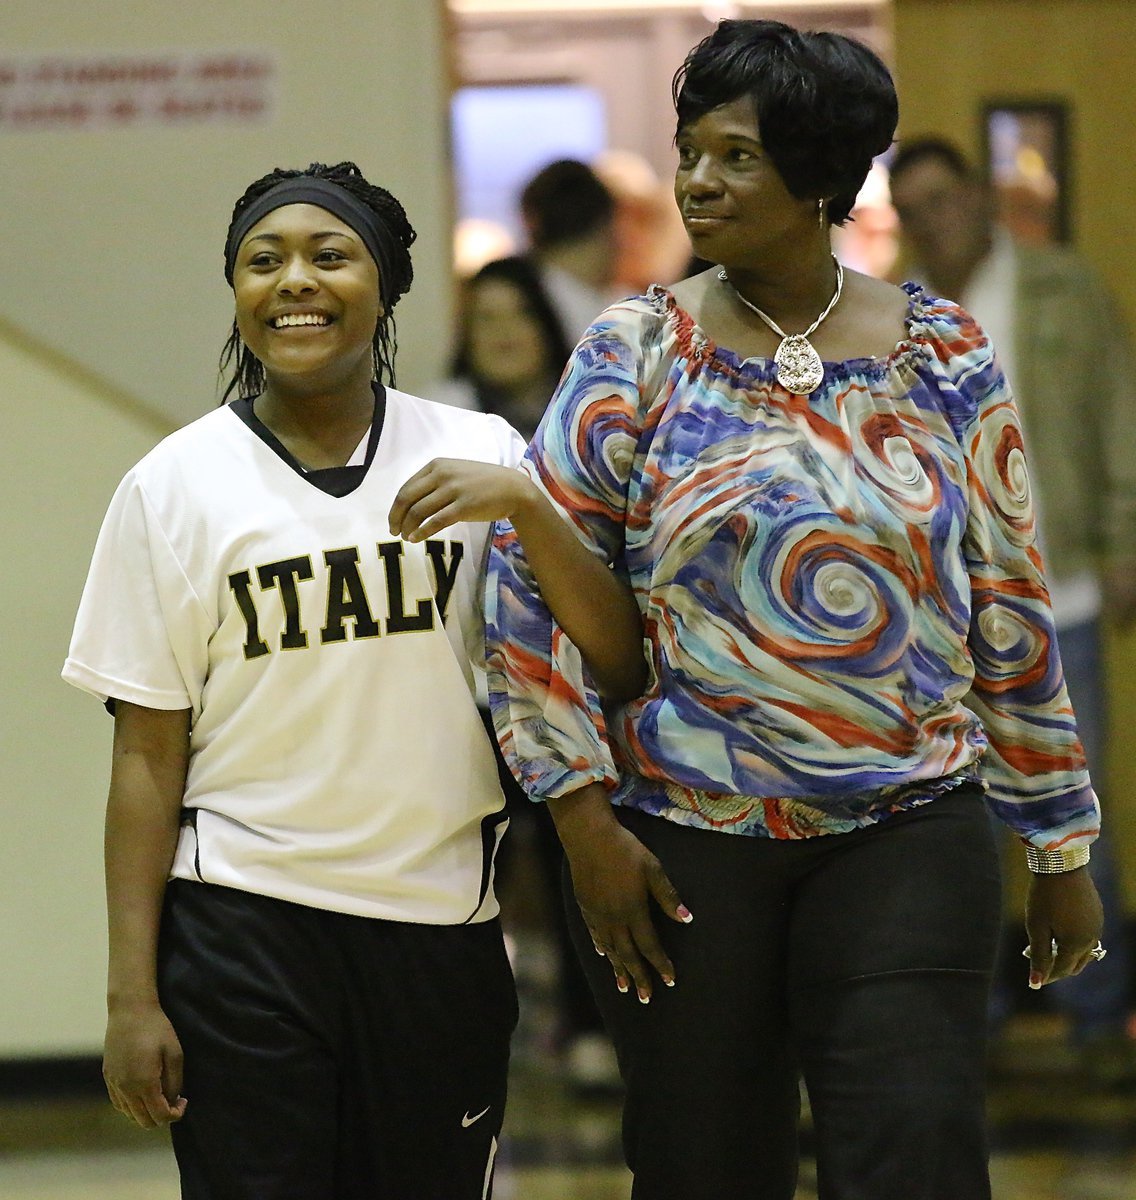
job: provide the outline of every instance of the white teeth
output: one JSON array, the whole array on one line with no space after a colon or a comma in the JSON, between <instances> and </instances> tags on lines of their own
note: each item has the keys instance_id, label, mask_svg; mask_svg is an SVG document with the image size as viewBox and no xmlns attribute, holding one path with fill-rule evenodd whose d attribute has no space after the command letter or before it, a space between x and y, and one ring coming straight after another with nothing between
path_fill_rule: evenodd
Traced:
<instances>
[{"instance_id":1,"label":"white teeth","mask_svg":"<svg viewBox=\"0 0 1136 1200\"><path fill-rule=\"evenodd\" d=\"M274 319L273 324L275 328L279 328L310 325L316 325L321 326L329 324L328 317L318 314L285 314Z\"/></svg>"}]
</instances>

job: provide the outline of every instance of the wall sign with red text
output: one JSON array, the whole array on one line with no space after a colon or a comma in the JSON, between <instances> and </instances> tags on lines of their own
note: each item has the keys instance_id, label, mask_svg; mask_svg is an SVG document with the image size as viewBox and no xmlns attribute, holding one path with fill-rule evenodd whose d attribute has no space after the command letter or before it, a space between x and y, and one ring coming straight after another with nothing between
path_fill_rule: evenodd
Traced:
<instances>
[{"instance_id":1,"label":"wall sign with red text","mask_svg":"<svg viewBox=\"0 0 1136 1200\"><path fill-rule=\"evenodd\" d=\"M218 51L132 54L54 55L0 59L0 132L129 128L136 126L180 126L213 122L264 123L272 117L278 72L275 57L259 52Z\"/></svg>"}]
</instances>

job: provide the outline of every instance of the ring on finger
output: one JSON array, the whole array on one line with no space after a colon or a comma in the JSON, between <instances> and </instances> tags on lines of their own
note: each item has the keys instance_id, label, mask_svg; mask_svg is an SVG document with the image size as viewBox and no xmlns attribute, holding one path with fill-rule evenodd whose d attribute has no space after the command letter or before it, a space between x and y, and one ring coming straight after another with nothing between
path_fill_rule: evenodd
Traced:
<instances>
[{"instance_id":1,"label":"ring on finger","mask_svg":"<svg viewBox=\"0 0 1136 1200\"><path fill-rule=\"evenodd\" d=\"M1056 957L1058 950L1058 944L1056 938L1052 938L1050 948L1052 957ZM1022 956L1026 958L1031 958L1031 946L1027 945L1022 952Z\"/></svg>"},{"instance_id":2,"label":"ring on finger","mask_svg":"<svg viewBox=\"0 0 1136 1200\"><path fill-rule=\"evenodd\" d=\"M1094 961L1099 962L1105 958L1108 952L1103 946L1099 939L1089 952L1089 957ZM1022 952L1023 957L1030 958L1030 948L1027 946ZM1053 953L1056 954L1057 947L1055 941L1053 944Z\"/></svg>"}]
</instances>

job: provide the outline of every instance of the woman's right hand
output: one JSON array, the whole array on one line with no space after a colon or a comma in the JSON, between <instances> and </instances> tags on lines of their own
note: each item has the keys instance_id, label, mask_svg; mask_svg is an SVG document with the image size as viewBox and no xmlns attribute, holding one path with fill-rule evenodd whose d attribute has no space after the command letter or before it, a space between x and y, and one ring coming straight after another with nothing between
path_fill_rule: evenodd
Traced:
<instances>
[{"instance_id":1,"label":"woman's right hand","mask_svg":"<svg viewBox=\"0 0 1136 1200\"><path fill-rule=\"evenodd\" d=\"M109 1096L115 1108L143 1128L153 1128L177 1122L184 1115L187 1102L180 1094L183 1078L183 1054L177 1035L161 1007L155 1002L113 1006L109 1017L104 1048L103 1073Z\"/></svg>"},{"instance_id":2,"label":"woman's right hand","mask_svg":"<svg viewBox=\"0 0 1136 1200\"><path fill-rule=\"evenodd\" d=\"M668 987L675 984L675 969L659 938L651 909L652 898L667 916L679 923L689 923L693 918L681 901L658 859L632 834L617 821L602 785L593 784L569 797L548 802L569 863L575 895L597 952L609 959L619 991L626 993L633 982L640 1002L649 1003L653 985L648 963Z\"/></svg>"}]
</instances>

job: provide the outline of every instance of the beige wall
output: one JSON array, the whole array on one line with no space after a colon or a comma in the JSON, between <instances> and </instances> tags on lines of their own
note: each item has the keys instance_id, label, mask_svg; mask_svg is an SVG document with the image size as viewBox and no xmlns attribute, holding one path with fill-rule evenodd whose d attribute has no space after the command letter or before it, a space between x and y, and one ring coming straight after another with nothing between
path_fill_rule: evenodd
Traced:
<instances>
[{"instance_id":1,"label":"beige wall","mask_svg":"<svg viewBox=\"0 0 1136 1200\"><path fill-rule=\"evenodd\" d=\"M1107 279L1127 315L1130 330L1136 331L1136 154L1136 106L1131 95L1131 81L1136 75L1136 4L1131 0L895 0L894 50L900 98L900 137L934 132L952 136L977 156L981 146L980 113L983 101L991 99L1062 99L1070 105L1072 118L1070 148L1072 226L1076 246ZM1110 652L1115 729L1106 792L1106 820L1118 836L1129 909L1136 906L1136 760L1126 735L1136 715L1136 634L1114 637Z\"/></svg>"},{"instance_id":2,"label":"beige wall","mask_svg":"<svg viewBox=\"0 0 1136 1200\"><path fill-rule=\"evenodd\" d=\"M0 586L0 626L4 631L0 716L4 747L0 768L0 1055L89 1052L101 1041L105 935L101 875L101 812L109 771L110 719L96 702L61 683L59 676L76 604L102 513L123 472L169 430L163 420L127 406L90 376L66 367L0 324L0 406L9 453L0 476L0 541L5 569Z\"/></svg>"},{"instance_id":3,"label":"beige wall","mask_svg":"<svg viewBox=\"0 0 1136 1200\"><path fill-rule=\"evenodd\" d=\"M416 283L398 308L400 384L411 391L438 376L444 363L449 317L450 198L440 0L330 0L321 4L282 0L269 5L213 0L127 5L116 0L4 1L0 56L151 54L244 50L272 56L277 64L278 92L274 118L264 123L0 134L0 241L7 249L0 315L184 423L213 404L217 359L231 320L231 296L221 273L223 241L233 204L248 183L275 167L354 159L368 176L400 197L420 237L413 251Z\"/></svg>"},{"instance_id":4,"label":"beige wall","mask_svg":"<svg viewBox=\"0 0 1136 1200\"><path fill-rule=\"evenodd\" d=\"M0 605L4 634L0 700L0 1056L95 1053L102 1041L105 926L101 882L101 822L108 774L111 721L95 702L61 683L59 673L95 534L111 493L124 472L166 432L213 407L217 356L231 320L231 299L221 273L221 250L232 204L248 183L274 166L351 158L402 199L417 230L415 287L399 307L399 384L411 390L440 374L449 338L450 198L440 0L345 0L318 5L281 0L270 6L205 0L132 6L106 0L5 0L0 56L249 49L277 56L280 90L277 116L266 125L76 133L0 134L0 243L5 249L4 286L0 291L0 401L6 450L0 506Z\"/></svg>"}]
</instances>

